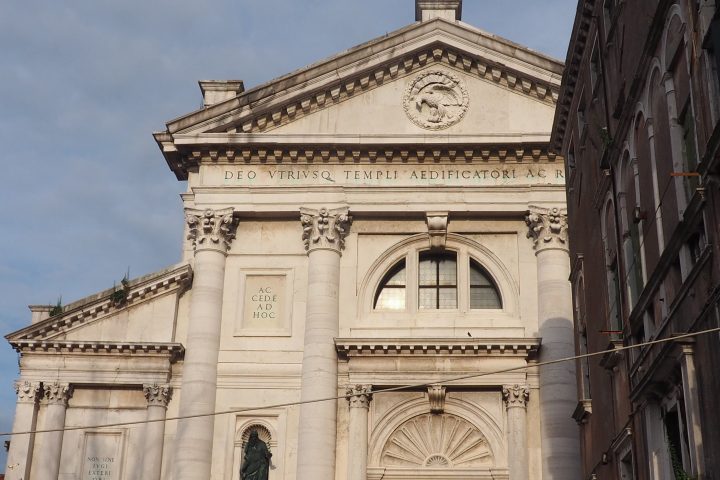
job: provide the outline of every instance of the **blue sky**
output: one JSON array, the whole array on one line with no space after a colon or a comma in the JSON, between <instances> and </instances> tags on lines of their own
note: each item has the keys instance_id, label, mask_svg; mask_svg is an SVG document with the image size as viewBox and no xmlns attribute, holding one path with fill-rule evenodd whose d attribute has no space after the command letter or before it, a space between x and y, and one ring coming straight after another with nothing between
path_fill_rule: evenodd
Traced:
<instances>
[{"instance_id":1,"label":"blue sky","mask_svg":"<svg viewBox=\"0 0 720 480\"><path fill-rule=\"evenodd\" d=\"M183 215L179 195L187 186L169 171L150 133L164 129L164 122L202 106L197 79L242 79L248 88L414 22L414 0L112 0L27 0L0 2L0 128L3 225L0 246L0 332L4 335L30 324L29 304L68 303L112 286L129 270L131 278L154 271L179 261ZM510 1L464 0L463 21L564 61L577 0L522 0ZM11 430L15 398L12 382L18 375L17 355L0 339L0 431ZM0 472L5 468L4 449L0 455Z\"/></svg>"}]
</instances>

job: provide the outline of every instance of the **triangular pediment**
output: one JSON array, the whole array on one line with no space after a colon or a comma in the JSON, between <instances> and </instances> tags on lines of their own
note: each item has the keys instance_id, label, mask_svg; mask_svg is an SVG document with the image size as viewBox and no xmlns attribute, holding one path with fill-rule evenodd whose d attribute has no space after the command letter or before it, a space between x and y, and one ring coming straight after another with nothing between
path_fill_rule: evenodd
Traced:
<instances>
[{"instance_id":1,"label":"triangular pediment","mask_svg":"<svg viewBox=\"0 0 720 480\"><path fill-rule=\"evenodd\" d=\"M9 334L5 337L16 349L39 346L43 348L54 343L78 342L91 348L95 344L102 346L111 344L126 345L152 345L171 342L174 325L177 297L189 288L192 278L192 268L185 263L135 279L64 306L62 311L46 319Z\"/></svg>"},{"instance_id":2,"label":"triangular pediment","mask_svg":"<svg viewBox=\"0 0 720 480\"><path fill-rule=\"evenodd\" d=\"M560 62L462 23L437 19L417 23L242 93L227 100L168 122L166 131L155 135L167 158L202 137L199 143L207 143L211 135L246 135L248 143L262 141L263 135L366 135L383 134L416 136L487 135L489 144L497 133L538 134L549 135L563 66ZM462 121L442 128L425 128L407 116L407 91L418 77L439 72L459 80L469 96L469 105ZM418 106L418 98L410 98L411 102Z\"/></svg>"}]
</instances>

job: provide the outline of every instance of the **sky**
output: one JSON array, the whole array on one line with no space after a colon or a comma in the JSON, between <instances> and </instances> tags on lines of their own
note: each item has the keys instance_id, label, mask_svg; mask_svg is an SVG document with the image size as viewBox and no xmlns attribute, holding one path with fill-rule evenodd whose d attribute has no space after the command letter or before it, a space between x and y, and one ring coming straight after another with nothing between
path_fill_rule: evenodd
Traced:
<instances>
[{"instance_id":1,"label":"sky","mask_svg":"<svg viewBox=\"0 0 720 480\"><path fill-rule=\"evenodd\" d=\"M0 334L5 335L30 324L29 304L66 304L114 285L129 271L131 279L179 262L183 216L179 195L187 187L170 172L151 134L164 129L165 122L203 106L198 79L242 79L247 89L414 22L414 0L27 0L0 2L0 205L4 211L0 239ZM564 61L578 0L464 0L462 21ZM0 338L0 432L11 430L15 399L12 383L18 376L18 356L4 340ZM5 468L5 452L0 447L0 472Z\"/></svg>"}]
</instances>

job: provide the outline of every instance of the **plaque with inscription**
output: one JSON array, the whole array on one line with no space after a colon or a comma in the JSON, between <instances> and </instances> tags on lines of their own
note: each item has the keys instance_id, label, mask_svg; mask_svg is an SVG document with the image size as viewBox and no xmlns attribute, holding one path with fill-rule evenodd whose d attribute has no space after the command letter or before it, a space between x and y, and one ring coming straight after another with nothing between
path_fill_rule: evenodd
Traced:
<instances>
[{"instance_id":1,"label":"plaque with inscription","mask_svg":"<svg viewBox=\"0 0 720 480\"><path fill-rule=\"evenodd\" d=\"M122 433L116 432L86 432L83 452L82 473L80 478L83 480L120 480L121 476L121 455Z\"/></svg>"},{"instance_id":2,"label":"plaque with inscription","mask_svg":"<svg viewBox=\"0 0 720 480\"><path fill-rule=\"evenodd\" d=\"M249 329L270 330L283 328L284 322L285 283L286 275L247 275L245 286L243 329Z\"/></svg>"}]
</instances>

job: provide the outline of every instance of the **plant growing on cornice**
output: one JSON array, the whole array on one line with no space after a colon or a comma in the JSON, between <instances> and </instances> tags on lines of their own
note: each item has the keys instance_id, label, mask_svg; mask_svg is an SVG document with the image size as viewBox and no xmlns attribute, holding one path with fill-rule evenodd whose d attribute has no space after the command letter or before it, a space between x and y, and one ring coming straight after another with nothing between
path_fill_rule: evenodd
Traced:
<instances>
[{"instance_id":1,"label":"plant growing on cornice","mask_svg":"<svg viewBox=\"0 0 720 480\"><path fill-rule=\"evenodd\" d=\"M49 312L49 316L52 317L60 314L63 313L62 298L63 297L59 297L56 304L51 308Z\"/></svg>"},{"instance_id":2,"label":"plant growing on cornice","mask_svg":"<svg viewBox=\"0 0 720 480\"><path fill-rule=\"evenodd\" d=\"M698 480L698 477L689 474L685 471L680 458L674 444L666 434L666 439L672 467L673 473L675 480Z\"/></svg>"},{"instance_id":3,"label":"plant growing on cornice","mask_svg":"<svg viewBox=\"0 0 720 480\"><path fill-rule=\"evenodd\" d=\"M113 291L110 296L112 303L116 306L123 306L127 301L129 295L130 289L128 275L127 273L120 282L120 286L113 285Z\"/></svg>"}]
</instances>

